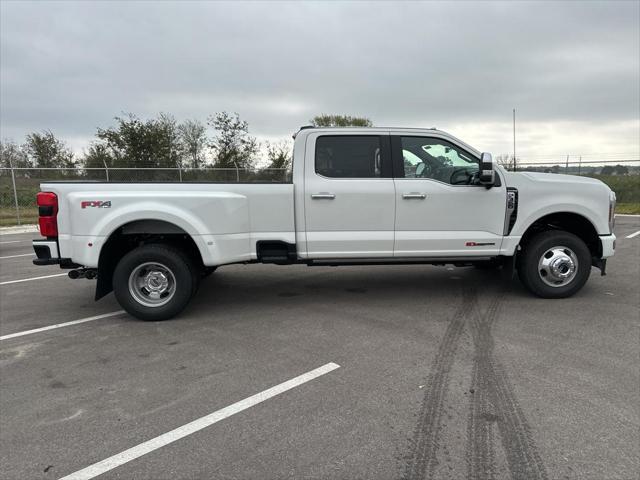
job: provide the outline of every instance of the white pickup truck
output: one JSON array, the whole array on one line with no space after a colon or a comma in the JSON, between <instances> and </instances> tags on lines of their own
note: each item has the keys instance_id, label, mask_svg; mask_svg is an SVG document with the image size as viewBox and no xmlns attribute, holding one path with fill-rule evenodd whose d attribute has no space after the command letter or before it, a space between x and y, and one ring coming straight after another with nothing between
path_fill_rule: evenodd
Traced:
<instances>
[{"instance_id":1,"label":"white pickup truck","mask_svg":"<svg viewBox=\"0 0 640 480\"><path fill-rule=\"evenodd\" d=\"M422 264L499 267L511 274L515 270L526 289L543 298L559 298L573 295L586 283L593 265L605 273L606 259L614 254L615 238L613 231L615 194L601 181L589 178L554 174L508 172L492 161L490 154L482 153L453 136L435 129L373 128L303 128L295 135L291 183L154 183L44 182L38 195L40 232L44 239L33 240L37 265L59 264L73 278L97 278L96 301L113 290L119 303L133 316L146 320L169 319L183 310L197 290L201 279L219 266L237 263L305 264L310 265Z\"/></svg>"}]
</instances>

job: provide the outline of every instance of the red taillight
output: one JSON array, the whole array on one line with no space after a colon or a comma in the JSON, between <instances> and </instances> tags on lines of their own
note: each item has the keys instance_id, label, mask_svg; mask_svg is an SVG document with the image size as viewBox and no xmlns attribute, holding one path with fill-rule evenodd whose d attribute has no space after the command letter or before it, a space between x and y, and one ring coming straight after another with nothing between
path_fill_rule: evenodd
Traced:
<instances>
[{"instance_id":1,"label":"red taillight","mask_svg":"<svg viewBox=\"0 0 640 480\"><path fill-rule=\"evenodd\" d=\"M51 192L39 192L37 195L37 203L39 211L39 226L41 235L47 237L57 237L58 235L57 222L58 202L56 194Z\"/></svg>"}]
</instances>

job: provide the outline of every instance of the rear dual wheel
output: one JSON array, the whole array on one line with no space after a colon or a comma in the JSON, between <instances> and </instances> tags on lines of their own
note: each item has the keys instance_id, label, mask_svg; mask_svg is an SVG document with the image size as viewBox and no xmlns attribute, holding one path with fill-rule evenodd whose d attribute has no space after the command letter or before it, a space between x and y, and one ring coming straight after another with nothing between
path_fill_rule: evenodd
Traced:
<instances>
[{"instance_id":1,"label":"rear dual wheel","mask_svg":"<svg viewBox=\"0 0 640 480\"><path fill-rule=\"evenodd\" d=\"M200 272L189 257L179 249L167 245L157 244L150 244L136 248L125 255L119 262L114 271L113 280L114 293L118 302L129 313L140 320L152 321L165 320L171 318L180 313L187 305L192 297L197 291L200 278Z\"/></svg>"}]
</instances>

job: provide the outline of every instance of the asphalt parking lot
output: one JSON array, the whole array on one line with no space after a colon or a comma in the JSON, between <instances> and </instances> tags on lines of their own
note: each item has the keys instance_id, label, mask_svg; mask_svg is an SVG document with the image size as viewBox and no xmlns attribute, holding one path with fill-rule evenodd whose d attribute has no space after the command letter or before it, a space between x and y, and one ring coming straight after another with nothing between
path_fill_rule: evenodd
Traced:
<instances>
[{"instance_id":1,"label":"asphalt parking lot","mask_svg":"<svg viewBox=\"0 0 640 480\"><path fill-rule=\"evenodd\" d=\"M372 267L226 266L204 281L191 306L176 320L146 323L119 313L81 323L27 333L31 330L120 311L112 295L98 302L93 301L94 282L58 276L20 282L15 281L65 273L56 267L36 267L31 264L30 234L0 235L0 477L4 479L61 478L80 471L76 478L162 479L398 479L637 479L640 466L640 289L640 236L625 238L640 229L639 217L618 217L616 226L617 250L603 278L595 268L585 288L570 300L543 300L530 296L516 281L507 282L490 272L472 269L423 266Z\"/></svg>"}]
</instances>

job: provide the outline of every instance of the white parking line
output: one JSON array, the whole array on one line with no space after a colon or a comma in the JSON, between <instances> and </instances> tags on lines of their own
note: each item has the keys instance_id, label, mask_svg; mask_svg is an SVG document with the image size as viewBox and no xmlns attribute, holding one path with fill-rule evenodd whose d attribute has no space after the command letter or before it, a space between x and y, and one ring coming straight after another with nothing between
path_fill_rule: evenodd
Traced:
<instances>
[{"instance_id":1,"label":"white parking line","mask_svg":"<svg viewBox=\"0 0 640 480\"><path fill-rule=\"evenodd\" d=\"M2 282L0 282L0 286L5 285L19 283L36 280L50 278L64 276L68 276L68 274L66 273L62 273L60 274L56 274L43 276L27 278L26 279L14 280Z\"/></svg>"},{"instance_id":2,"label":"white parking line","mask_svg":"<svg viewBox=\"0 0 640 480\"><path fill-rule=\"evenodd\" d=\"M67 322L34 329L0 336L0 341L41 332L64 327L74 325L80 324L105 318L111 317L125 313L124 309L117 311L99 315L77 320Z\"/></svg>"},{"instance_id":3,"label":"white parking line","mask_svg":"<svg viewBox=\"0 0 640 480\"><path fill-rule=\"evenodd\" d=\"M635 233L631 234L626 237L628 239L633 238L639 235L640 235L640 231L636 231Z\"/></svg>"},{"instance_id":4,"label":"white parking line","mask_svg":"<svg viewBox=\"0 0 640 480\"><path fill-rule=\"evenodd\" d=\"M9 244L17 243L21 243L25 241L18 240L14 240L16 241L8 241L0 242L0 245Z\"/></svg>"},{"instance_id":5,"label":"white parking line","mask_svg":"<svg viewBox=\"0 0 640 480\"><path fill-rule=\"evenodd\" d=\"M0 257L0 259L8 259L21 257L32 256L36 254L34 253L29 253L27 254L21 254L17 255L7 256Z\"/></svg>"},{"instance_id":6,"label":"white parking line","mask_svg":"<svg viewBox=\"0 0 640 480\"><path fill-rule=\"evenodd\" d=\"M59 480L88 480L187 436L278 395L341 367L334 363L329 363L235 403L154 438L62 478Z\"/></svg>"}]
</instances>

